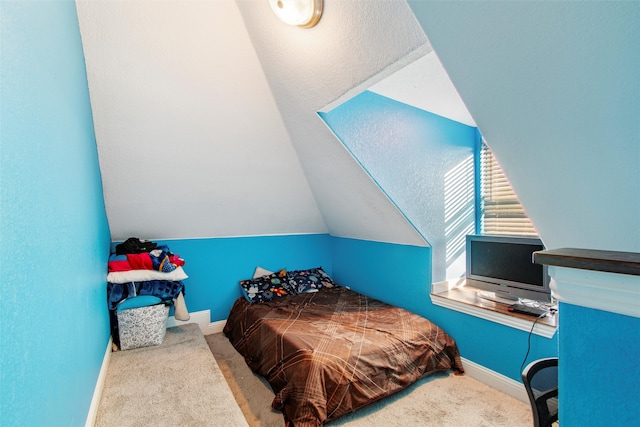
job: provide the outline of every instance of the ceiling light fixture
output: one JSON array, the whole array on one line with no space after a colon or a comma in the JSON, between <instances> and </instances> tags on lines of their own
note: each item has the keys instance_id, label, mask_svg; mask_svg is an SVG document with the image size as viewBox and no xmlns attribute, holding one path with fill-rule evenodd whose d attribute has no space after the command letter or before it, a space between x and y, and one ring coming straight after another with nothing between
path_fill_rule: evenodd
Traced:
<instances>
[{"instance_id":1,"label":"ceiling light fixture","mask_svg":"<svg viewBox=\"0 0 640 427\"><path fill-rule=\"evenodd\" d=\"M284 22L288 24L306 28L314 26L319 20L322 14L323 0L269 0L269 3L275 14Z\"/></svg>"}]
</instances>

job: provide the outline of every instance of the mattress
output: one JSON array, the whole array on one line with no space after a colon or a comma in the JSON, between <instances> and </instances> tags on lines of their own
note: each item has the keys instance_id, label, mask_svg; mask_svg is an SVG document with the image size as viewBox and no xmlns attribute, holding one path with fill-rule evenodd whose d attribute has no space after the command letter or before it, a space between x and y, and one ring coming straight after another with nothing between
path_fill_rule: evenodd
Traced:
<instances>
[{"instance_id":1,"label":"mattress","mask_svg":"<svg viewBox=\"0 0 640 427\"><path fill-rule=\"evenodd\" d=\"M224 329L224 333L252 370L267 380L275 393L272 408L282 411L287 426L320 426L327 422L401 390L423 377L438 371L451 370L458 374L464 373L456 343L445 331L424 317L390 305L342 287L334 287L315 292L288 296L271 301L251 304L243 297L235 301Z\"/></svg>"}]
</instances>

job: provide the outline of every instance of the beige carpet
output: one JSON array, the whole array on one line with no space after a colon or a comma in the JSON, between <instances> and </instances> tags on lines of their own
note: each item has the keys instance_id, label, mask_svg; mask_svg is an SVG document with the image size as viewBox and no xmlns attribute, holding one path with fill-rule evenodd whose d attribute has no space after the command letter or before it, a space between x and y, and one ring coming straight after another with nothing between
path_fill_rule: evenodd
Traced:
<instances>
[{"instance_id":1,"label":"beige carpet","mask_svg":"<svg viewBox=\"0 0 640 427\"><path fill-rule=\"evenodd\" d=\"M467 376L456 376L446 373L439 373L423 379L401 392L326 424L330 426L370 427L381 426L496 427L530 427L532 423L532 415L529 405L489 387ZM271 409L270 405L274 395L268 383L251 371L223 334L219 333L205 336L206 340L242 411L250 427L283 427L282 413Z\"/></svg>"},{"instance_id":2,"label":"beige carpet","mask_svg":"<svg viewBox=\"0 0 640 427\"><path fill-rule=\"evenodd\" d=\"M228 426L239 427L247 424L197 324L188 324L167 329L166 335L161 345L112 353L107 372L95 424L100 427L153 426Z\"/></svg>"}]
</instances>

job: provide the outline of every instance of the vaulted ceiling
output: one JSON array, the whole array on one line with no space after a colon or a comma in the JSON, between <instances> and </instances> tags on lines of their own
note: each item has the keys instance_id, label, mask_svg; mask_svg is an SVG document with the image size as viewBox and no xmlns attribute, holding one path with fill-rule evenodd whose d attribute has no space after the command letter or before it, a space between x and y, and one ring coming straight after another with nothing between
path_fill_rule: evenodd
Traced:
<instances>
[{"instance_id":1,"label":"vaulted ceiling","mask_svg":"<svg viewBox=\"0 0 640 427\"><path fill-rule=\"evenodd\" d=\"M321 23L309 30L286 26L275 17L266 1L98 2L81 0L77 2L108 216L114 241L134 235L152 238L186 238L297 233L330 233L341 236L422 245L426 244L318 117L317 111L343 97L360 91L409 64L416 70L438 64L418 23L405 1L327 2ZM393 84L380 85L378 92L393 97ZM440 66L440 78L447 78ZM432 57L427 63L421 56Z\"/></svg>"},{"instance_id":2,"label":"vaulted ceiling","mask_svg":"<svg viewBox=\"0 0 640 427\"><path fill-rule=\"evenodd\" d=\"M316 115L369 87L387 97L396 72L413 74L408 65L438 68L440 60L468 109L457 120L473 120L487 139L548 246L640 249L640 211L638 153L638 81L640 58L636 47L638 7L631 2L431 2L396 0L340 1L326 0L322 20L310 30L286 26L275 17L266 0L137 1L113 2L77 0L108 218L114 241L133 235L154 239L327 232L339 236L418 245L427 244ZM444 76L440 68L428 81ZM403 93L419 92L409 85Z\"/></svg>"}]
</instances>

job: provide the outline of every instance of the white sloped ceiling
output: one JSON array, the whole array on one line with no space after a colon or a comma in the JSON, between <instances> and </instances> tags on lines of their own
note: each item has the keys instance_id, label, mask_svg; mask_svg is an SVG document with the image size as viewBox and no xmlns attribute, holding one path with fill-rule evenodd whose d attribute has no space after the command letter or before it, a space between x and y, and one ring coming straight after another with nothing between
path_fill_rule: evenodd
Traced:
<instances>
[{"instance_id":1,"label":"white sloped ceiling","mask_svg":"<svg viewBox=\"0 0 640 427\"><path fill-rule=\"evenodd\" d=\"M107 212L113 240L119 240L131 236L156 239L301 233L326 233L327 229L274 100L236 5L232 0L202 1L102 1L78 0L77 6L86 63Z\"/></svg>"},{"instance_id":2,"label":"white sloped ceiling","mask_svg":"<svg viewBox=\"0 0 640 427\"><path fill-rule=\"evenodd\" d=\"M410 0L409 3L453 82L501 165L548 248L571 247L640 252L640 53L640 5L636 2L429 2Z\"/></svg>"},{"instance_id":3,"label":"white sloped ceiling","mask_svg":"<svg viewBox=\"0 0 640 427\"><path fill-rule=\"evenodd\" d=\"M328 232L337 236L407 244L427 244L352 157L316 114L318 110L369 80L378 81L401 67L401 62L425 54L426 38L405 1L327 2L320 24L308 30L285 25L273 14L266 0L164 1L134 0L123 2L77 0L77 7L84 50L108 217L114 241L134 235L154 239Z\"/></svg>"}]
</instances>

